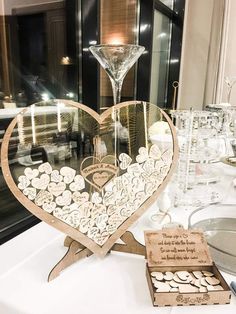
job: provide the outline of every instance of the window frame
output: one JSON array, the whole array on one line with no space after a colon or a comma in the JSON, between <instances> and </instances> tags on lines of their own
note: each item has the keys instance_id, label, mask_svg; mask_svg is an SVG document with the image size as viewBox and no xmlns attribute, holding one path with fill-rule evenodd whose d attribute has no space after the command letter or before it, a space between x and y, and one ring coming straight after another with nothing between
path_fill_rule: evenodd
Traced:
<instances>
[{"instance_id":1,"label":"window frame","mask_svg":"<svg viewBox=\"0 0 236 314\"><path fill-rule=\"evenodd\" d=\"M151 72L152 62L152 44L153 40L154 18L155 9L169 18L172 22L171 38L169 64L168 77L167 95L165 104L165 108L172 108L172 103L174 90L172 85L174 81L179 81L179 77L181 57L183 26L185 4L185 0L174 0L174 5L172 10L159 0L146 1L144 0L140 0L140 10L139 33L139 44L145 46L146 52L138 64L137 81L137 99L148 101L150 93ZM180 61L176 63L170 63L170 60L177 59ZM146 25L145 30L140 27L144 25Z\"/></svg>"}]
</instances>

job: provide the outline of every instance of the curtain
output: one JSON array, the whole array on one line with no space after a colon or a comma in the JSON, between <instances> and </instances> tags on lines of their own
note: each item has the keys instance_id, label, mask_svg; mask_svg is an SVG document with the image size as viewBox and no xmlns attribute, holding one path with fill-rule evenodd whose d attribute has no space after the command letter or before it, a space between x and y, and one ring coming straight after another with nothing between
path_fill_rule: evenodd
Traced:
<instances>
[{"instance_id":1,"label":"curtain","mask_svg":"<svg viewBox=\"0 0 236 314\"><path fill-rule=\"evenodd\" d=\"M216 103L217 99L217 88L218 78L220 67L220 60L221 50L223 31L224 16L225 8L225 0L214 0L213 7L212 19L211 24L211 29L209 45L207 64L206 72L205 87L204 92L203 105L206 106L207 104Z\"/></svg>"}]
</instances>

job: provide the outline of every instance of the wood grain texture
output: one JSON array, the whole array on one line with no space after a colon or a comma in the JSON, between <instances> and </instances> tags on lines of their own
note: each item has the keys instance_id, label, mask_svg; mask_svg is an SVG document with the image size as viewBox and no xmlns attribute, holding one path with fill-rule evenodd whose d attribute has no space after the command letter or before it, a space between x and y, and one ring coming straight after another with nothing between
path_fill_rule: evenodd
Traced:
<instances>
[{"instance_id":1,"label":"wood grain texture","mask_svg":"<svg viewBox=\"0 0 236 314\"><path fill-rule=\"evenodd\" d=\"M147 258L146 275L152 300L154 306L166 306L189 305L218 304L228 304L230 301L230 289L211 258L207 244L202 231L197 229L187 230L180 228L175 228L171 229L165 229L158 231L145 231L145 239L147 254ZM180 271L185 271L189 272L196 271L208 271L214 274L215 278L219 280L223 289L222 291L192 292L183 291L173 292L157 292L152 282L151 277L151 272L168 272L166 271L174 273Z\"/></svg>"},{"instance_id":2,"label":"wood grain texture","mask_svg":"<svg viewBox=\"0 0 236 314\"><path fill-rule=\"evenodd\" d=\"M206 240L201 230L195 229L191 230L187 230L180 228L171 229L156 231L157 230L149 231L145 231L145 240L147 252L147 257L149 267L156 266L191 266L208 265L212 265L212 261Z\"/></svg>"},{"instance_id":3,"label":"wood grain texture","mask_svg":"<svg viewBox=\"0 0 236 314\"><path fill-rule=\"evenodd\" d=\"M156 271L162 271L160 272L170 271L174 272L180 270L180 268L176 267L150 267L146 266L146 275L151 296L152 300L154 306L161 306L159 307L168 306L177 306L200 305L210 305L229 304L230 302L231 293L229 287L220 273L217 268L214 262L212 266L207 266L183 267L182 265L181 270L193 271L194 270L205 270L210 271L214 273L215 277L219 279L224 290L222 291L212 291L201 293L200 292L194 293L164 292L157 292L152 283L151 278L151 272Z\"/></svg>"},{"instance_id":4,"label":"wood grain texture","mask_svg":"<svg viewBox=\"0 0 236 314\"><path fill-rule=\"evenodd\" d=\"M146 252L145 246L141 244L135 239L133 234L131 232L127 231L126 231L120 238L124 244L116 243L115 243L111 249L113 251L123 252L128 253L141 255L145 256Z\"/></svg>"},{"instance_id":5,"label":"wood grain texture","mask_svg":"<svg viewBox=\"0 0 236 314\"><path fill-rule=\"evenodd\" d=\"M10 138L17 121L17 117L11 122L4 136L1 153L2 169L4 177L10 189L15 197L31 212L40 219L52 226L63 232L78 242L82 244L92 252L100 256L105 256L114 244L126 231L151 205L165 188L173 173L177 164L178 154L178 147L175 128L168 116L161 110L161 113L168 123L173 137L173 159L168 173L161 185L145 203L130 217L118 228L116 232L112 234L102 247L100 246L81 232L48 213L43 210L30 200L19 190L14 181L10 171L8 159L8 149ZM113 108L110 108L100 115L82 104L76 103L72 101L63 101L66 105L75 107L84 111L90 115L101 125L105 119L109 117L112 113ZM121 103L115 106L116 109L120 109L124 107L140 104L142 102L134 101Z\"/></svg>"},{"instance_id":6,"label":"wood grain texture","mask_svg":"<svg viewBox=\"0 0 236 314\"><path fill-rule=\"evenodd\" d=\"M91 251L76 241L73 240L70 244L68 249L66 253L60 261L55 265L51 271L48 276L48 282L52 281L53 280L59 276L62 271L77 261L83 258L88 257L93 254Z\"/></svg>"}]
</instances>

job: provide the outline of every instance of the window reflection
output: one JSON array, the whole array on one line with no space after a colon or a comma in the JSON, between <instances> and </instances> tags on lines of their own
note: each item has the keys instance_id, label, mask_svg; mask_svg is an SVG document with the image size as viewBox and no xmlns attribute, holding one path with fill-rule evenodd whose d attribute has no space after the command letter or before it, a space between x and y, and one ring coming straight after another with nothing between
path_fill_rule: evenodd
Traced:
<instances>
[{"instance_id":1,"label":"window reflection","mask_svg":"<svg viewBox=\"0 0 236 314\"><path fill-rule=\"evenodd\" d=\"M168 17L159 12L160 11L155 10L154 17L153 47L152 50L152 66L151 75L150 98L150 102L156 104L161 107L164 107L167 101L167 91L168 79L169 65L170 51L171 29L171 23ZM170 60L170 62L175 61L177 60Z\"/></svg>"},{"instance_id":2,"label":"window reflection","mask_svg":"<svg viewBox=\"0 0 236 314\"><path fill-rule=\"evenodd\" d=\"M68 52L67 24L68 14L67 1L54 0L16 1L0 0L0 7L0 130L0 149L5 131L12 119L25 107L42 100L46 102L52 98L61 98L77 100L77 91L73 82L74 78L71 74L71 70L75 67L75 59ZM39 221L29 213L15 198L7 186L0 166L0 244ZM9 150L9 158L11 167L16 167L21 164L35 165L38 157L45 159L45 155L37 148L38 134L38 123L32 106L29 118L29 128L26 132L19 115L18 128L19 138L14 135ZM59 133L63 130L63 125L60 119L60 107L58 113L59 117L57 121ZM24 143L30 129L32 133L31 143ZM46 131L41 122L42 133ZM27 152L26 157L21 154Z\"/></svg>"},{"instance_id":3,"label":"window reflection","mask_svg":"<svg viewBox=\"0 0 236 314\"><path fill-rule=\"evenodd\" d=\"M172 10L173 10L174 2L174 0L160 0L160 1Z\"/></svg>"},{"instance_id":4,"label":"window reflection","mask_svg":"<svg viewBox=\"0 0 236 314\"><path fill-rule=\"evenodd\" d=\"M67 98L77 100L77 91L73 90L70 84L70 70L74 65L73 59L67 53L67 48L66 1L53 1L49 3L46 1L33 1L25 6L20 6L14 1L5 1L1 12L1 42L0 47L1 51L0 82L0 106L4 108L15 107L24 107L41 100L46 100L56 98ZM15 104L10 107L9 103Z\"/></svg>"}]
</instances>

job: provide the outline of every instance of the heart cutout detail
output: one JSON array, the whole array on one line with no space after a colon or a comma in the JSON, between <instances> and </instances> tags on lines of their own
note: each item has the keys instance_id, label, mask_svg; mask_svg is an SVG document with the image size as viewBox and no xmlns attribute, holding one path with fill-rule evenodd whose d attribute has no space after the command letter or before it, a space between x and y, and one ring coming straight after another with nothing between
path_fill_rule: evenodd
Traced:
<instances>
[{"instance_id":1,"label":"heart cutout detail","mask_svg":"<svg viewBox=\"0 0 236 314\"><path fill-rule=\"evenodd\" d=\"M177 157L177 148L175 130L168 116L155 105L137 101L120 104L109 109L100 115L83 105L68 101L66 110L74 114L78 109L78 115L82 120L78 119L79 127L76 132L86 133L89 138L89 143L93 143L94 137L100 137L104 149L96 150L107 155L103 156L95 155L95 147L88 149L92 144L86 144L84 157L76 160L77 165L74 169L69 162L56 166L47 162L39 165L38 169L24 172L18 177L18 187L14 182L7 162L3 162L3 173L6 181L16 198L30 211L42 220L59 229L88 248L97 255L104 256L125 231L139 218L156 199L159 194L165 187L174 169ZM159 118L160 116L169 126L171 140L169 148L164 151L160 149L157 143L152 143L149 129ZM1 157L3 161L7 160L8 147L11 135L17 122L16 117L9 127L4 137L4 143ZM119 129L115 132L117 116L120 120L119 123L129 136L123 137L119 133ZM113 115L114 111L120 112L118 115Z\"/></svg>"},{"instance_id":2,"label":"heart cutout detail","mask_svg":"<svg viewBox=\"0 0 236 314\"><path fill-rule=\"evenodd\" d=\"M100 189L101 189L110 181L111 175L110 176L108 172L97 172L93 174L92 179L95 185Z\"/></svg>"},{"instance_id":3,"label":"heart cutout detail","mask_svg":"<svg viewBox=\"0 0 236 314\"><path fill-rule=\"evenodd\" d=\"M80 169L82 175L89 184L93 186L98 190L101 191L117 174L119 169L116 165L117 161L115 157L113 156L110 155L106 156L100 160L99 158L95 157L88 157L83 160L81 164Z\"/></svg>"}]
</instances>

